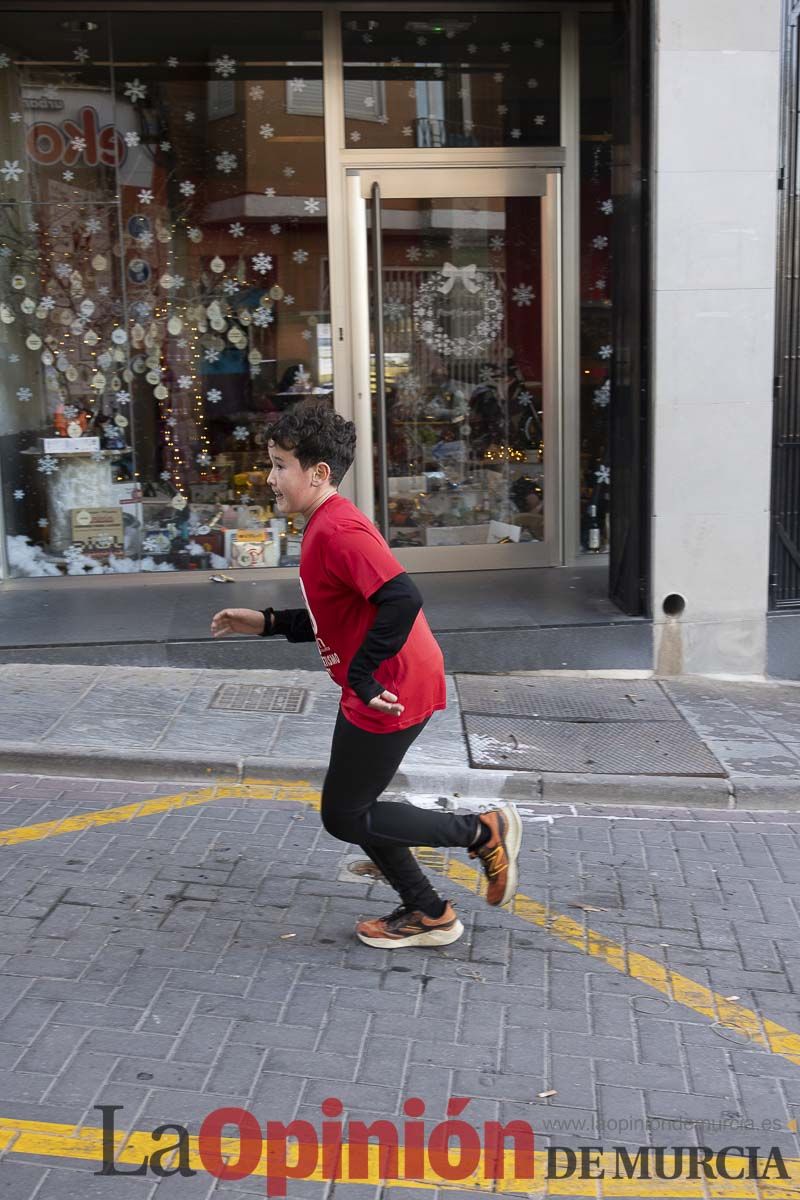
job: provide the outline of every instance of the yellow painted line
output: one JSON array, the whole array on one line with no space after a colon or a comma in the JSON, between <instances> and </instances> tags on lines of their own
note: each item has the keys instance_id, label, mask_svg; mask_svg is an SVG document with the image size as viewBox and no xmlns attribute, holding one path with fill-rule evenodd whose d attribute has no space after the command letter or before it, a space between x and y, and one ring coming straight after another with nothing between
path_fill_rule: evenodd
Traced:
<instances>
[{"instance_id":1,"label":"yellow painted line","mask_svg":"<svg viewBox=\"0 0 800 1200\"><path fill-rule=\"evenodd\" d=\"M613 967L621 973L648 986L674 1002L688 1007L721 1027L740 1035L751 1043L800 1066L800 1035L713 991L665 965L636 952L629 952L620 944L566 915L555 912L528 896L518 892L513 901L513 914L525 922L543 929L562 942ZM420 849L417 853L419 861L459 885L475 893L480 892L483 880L478 871L439 851Z\"/></svg>"},{"instance_id":2,"label":"yellow painted line","mask_svg":"<svg viewBox=\"0 0 800 1200\"><path fill-rule=\"evenodd\" d=\"M57 820L21 826L0 831L0 845L17 845L61 835L133 820L139 817L156 815L224 799L251 799L293 801L315 808L319 808L319 792L308 781L274 780L261 780L246 784L220 782L204 788L190 790L122 806L82 813Z\"/></svg>"},{"instance_id":3,"label":"yellow painted line","mask_svg":"<svg viewBox=\"0 0 800 1200\"><path fill-rule=\"evenodd\" d=\"M800 1159L782 1159L789 1179L778 1179L774 1163L769 1167L770 1179L722 1179L708 1180L685 1178L667 1180L614 1177L619 1171L619 1161L613 1150L599 1154L595 1171L605 1171L606 1177L581 1179L576 1175L560 1179L546 1177L547 1163L546 1152L535 1152L533 1179L513 1177L513 1151L506 1149L501 1179L487 1178L483 1166L461 1181L445 1180L433 1170L426 1156L424 1172L414 1178L404 1178L402 1146L398 1160L398 1178L382 1175L378 1145L369 1145L366 1178L351 1180L355 1184L464 1191L541 1197L570 1196L648 1198L705 1198L710 1196L732 1200L787 1200L800 1197ZM98 1128L0 1118L0 1153L102 1162L102 1130ZM145 1156L164 1151L166 1145L174 1145L174 1139L155 1140L149 1132L115 1130L115 1162L124 1168L141 1164ZM207 1171L200 1156L197 1136L187 1137L189 1167L199 1172ZM222 1138L221 1152L228 1161L239 1160L239 1139ZM748 1160L730 1155L726 1161L729 1175L748 1170ZM663 1173L669 1175L678 1165L675 1155L663 1153ZM266 1145L251 1175L266 1177ZM350 1146L344 1142L341 1177L347 1181ZM305 1177L315 1182L325 1179L320 1163ZM178 1159L165 1157L161 1165L167 1168ZM767 1169L766 1155L759 1160L759 1171ZM628 1152L635 1158L633 1147Z\"/></svg>"},{"instance_id":4,"label":"yellow painted line","mask_svg":"<svg viewBox=\"0 0 800 1200\"><path fill-rule=\"evenodd\" d=\"M679 1004L684 1005L749 1042L800 1066L800 1035L711 990L667 966L636 952L628 952L622 945L566 915L555 912L528 896L517 892L511 911L524 922L541 928L560 941L607 964ZM320 792L307 781L263 779L241 784L221 782L202 788L53 821L0 831L0 845L14 845L127 821L225 799L277 800L301 803L313 809L319 809ZM484 878L478 870L436 850L419 847L416 854L421 863L477 895L481 890Z\"/></svg>"}]
</instances>

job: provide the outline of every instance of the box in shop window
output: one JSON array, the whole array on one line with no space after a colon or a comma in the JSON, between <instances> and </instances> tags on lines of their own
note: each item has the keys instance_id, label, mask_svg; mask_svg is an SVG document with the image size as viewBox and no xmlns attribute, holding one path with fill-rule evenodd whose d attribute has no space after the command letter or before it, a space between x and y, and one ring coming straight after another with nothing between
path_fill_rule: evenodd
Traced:
<instances>
[{"instance_id":1,"label":"box in shop window","mask_svg":"<svg viewBox=\"0 0 800 1200\"><path fill-rule=\"evenodd\" d=\"M121 555L124 550L124 538L122 513L119 507L84 507L70 510L71 530L72 543L80 546L86 555L93 556Z\"/></svg>"},{"instance_id":2,"label":"box in shop window","mask_svg":"<svg viewBox=\"0 0 800 1200\"><path fill-rule=\"evenodd\" d=\"M279 547L267 530L249 530L233 529L225 531L225 557L232 568L245 568L274 566L278 565Z\"/></svg>"}]
</instances>

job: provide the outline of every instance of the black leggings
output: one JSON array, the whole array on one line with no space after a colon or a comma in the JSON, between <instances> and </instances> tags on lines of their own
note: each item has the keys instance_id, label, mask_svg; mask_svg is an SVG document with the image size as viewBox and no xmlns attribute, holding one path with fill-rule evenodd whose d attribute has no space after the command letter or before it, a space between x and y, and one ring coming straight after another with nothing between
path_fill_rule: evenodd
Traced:
<instances>
[{"instance_id":1,"label":"black leggings","mask_svg":"<svg viewBox=\"0 0 800 1200\"><path fill-rule=\"evenodd\" d=\"M479 827L477 816L431 811L401 802L378 802L378 798L391 781L409 747L427 724L427 720L404 730L382 734L365 731L349 722L340 709L334 730L330 762L323 786L321 802L321 819L326 830L340 840L359 845L380 870L389 884L398 892L403 903L430 915L439 915L442 901L408 848L414 846L445 847L467 847L475 840Z\"/></svg>"}]
</instances>

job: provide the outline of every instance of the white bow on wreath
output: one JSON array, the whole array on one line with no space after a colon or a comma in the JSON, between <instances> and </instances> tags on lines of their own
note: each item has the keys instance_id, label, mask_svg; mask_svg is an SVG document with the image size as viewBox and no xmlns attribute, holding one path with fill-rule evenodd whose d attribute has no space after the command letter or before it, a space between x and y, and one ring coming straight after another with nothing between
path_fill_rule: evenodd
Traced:
<instances>
[{"instance_id":1,"label":"white bow on wreath","mask_svg":"<svg viewBox=\"0 0 800 1200\"><path fill-rule=\"evenodd\" d=\"M480 284L477 278L477 265L473 264L459 268L452 263L446 262L441 269L440 273L443 278L437 289L443 295L449 294L458 279L469 293L474 294L480 290Z\"/></svg>"}]
</instances>

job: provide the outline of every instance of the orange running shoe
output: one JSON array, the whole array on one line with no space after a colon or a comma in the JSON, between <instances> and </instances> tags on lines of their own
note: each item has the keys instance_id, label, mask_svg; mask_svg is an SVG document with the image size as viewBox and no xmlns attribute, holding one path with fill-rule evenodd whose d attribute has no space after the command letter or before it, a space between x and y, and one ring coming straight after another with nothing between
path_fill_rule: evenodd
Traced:
<instances>
[{"instance_id":1,"label":"orange running shoe","mask_svg":"<svg viewBox=\"0 0 800 1200\"><path fill-rule=\"evenodd\" d=\"M403 904L386 917L371 919L359 922L356 927L356 934L363 943L374 947L391 949L418 946L441 946L450 944L462 936L464 929L449 901L441 918L432 918Z\"/></svg>"},{"instance_id":2,"label":"orange running shoe","mask_svg":"<svg viewBox=\"0 0 800 1200\"><path fill-rule=\"evenodd\" d=\"M507 804L499 808L479 815L479 822L490 829L490 836L480 847L469 850L469 856L480 859L487 881L487 904L497 906L507 904L516 892L518 883L517 861L521 845L522 827L518 812L513 804Z\"/></svg>"}]
</instances>

